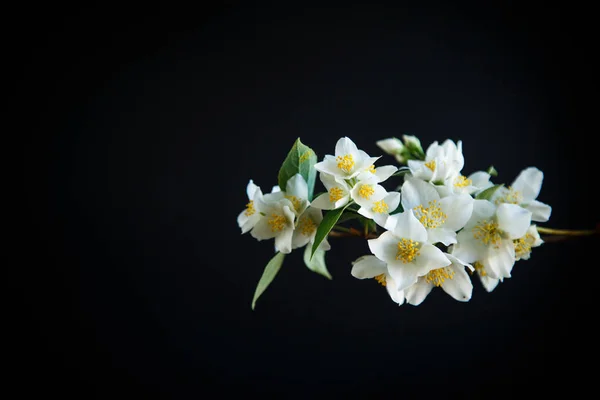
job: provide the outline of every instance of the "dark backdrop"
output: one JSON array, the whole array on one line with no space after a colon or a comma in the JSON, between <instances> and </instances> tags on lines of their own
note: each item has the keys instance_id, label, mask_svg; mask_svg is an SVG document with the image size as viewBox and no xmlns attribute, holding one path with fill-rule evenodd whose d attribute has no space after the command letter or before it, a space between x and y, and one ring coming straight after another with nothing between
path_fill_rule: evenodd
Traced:
<instances>
[{"instance_id":1,"label":"dark backdrop","mask_svg":"<svg viewBox=\"0 0 600 400\"><path fill-rule=\"evenodd\" d=\"M431 393L493 395L508 384L583 390L595 383L581 361L597 357L596 239L590 237L542 245L490 294L475 280L472 301L461 304L437 289L419 306L396 306L376 281L358 281L349 275L351 261L368 252L365 241L332 239L327 261L334 279L330 281L305 269L299 252L289 255L280 273L252 311L250 306L256 283L273 252L272 241L260 242L240 233L235 219L246 203L245 187L250 178L266 190L276 183L279 166L297 136L320 156L332 153L338 137L348 136L371 155L382 155L374 141L404 134L418 135L425 147L435 140L463 140L466 173L494 165L500 173L496 181L510 183L522 169L533 164L546 173L539 199L554 208L548 227L590 229L598 222L598 206L591 189L597 180L595 97L596 79L593 62L596 47L590 9L585 5L525 6L501 2L486 6L464 3L410 7L357 4L336 8L245 7L232 3L197 10L49 8L12 16L23 20L20 31L13 31L18 90L12 101L26 111L23 116L26 249L15 266L25 276L15 282L24 308L18 374L27 379L21 390L42 388L47 393L80 398L189 398L241 389L244 396L259 393L304 398L326 391L363 398ZM379 164L394 162L385 154Z\"/></svg>"}]
</instances>

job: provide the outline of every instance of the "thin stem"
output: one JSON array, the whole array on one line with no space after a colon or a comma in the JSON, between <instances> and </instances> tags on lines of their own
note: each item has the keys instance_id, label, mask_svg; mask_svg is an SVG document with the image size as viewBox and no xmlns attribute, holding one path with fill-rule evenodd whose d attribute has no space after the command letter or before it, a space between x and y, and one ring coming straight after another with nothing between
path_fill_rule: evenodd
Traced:
<instances>
[{"instance_id":1,"label":"thin stem","mask_svg":"<svg viewBox=\"0 0 600 400\"><path fill-rule=\"evenodd\" d=\"M597 234L599 233L598 230L579 230L561 229L557 229L542 227L537 226L538 233L552 235L575 236L583 236Z\"/></svg>"}]
</instances>

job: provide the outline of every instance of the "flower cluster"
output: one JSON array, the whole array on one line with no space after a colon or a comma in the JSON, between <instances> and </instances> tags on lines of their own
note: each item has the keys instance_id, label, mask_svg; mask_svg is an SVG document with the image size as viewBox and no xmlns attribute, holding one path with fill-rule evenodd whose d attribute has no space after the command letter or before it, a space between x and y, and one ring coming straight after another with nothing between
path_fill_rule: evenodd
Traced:
<instances>
[{"instance_id":1,"label":"flower cluster","mask_svg":"<svg viewBox=\"0 0 600 400\"><path fill-rule=\"evenodd\" d=\"M266 195L251 179L247 187L248 203L236 220L241 230L259 240L274 239L276 255L268 264L257 287L253 304L271 282L282 264L284 256L295 249L304 247L304 260L308 268L331 279L324 262L325 252L331 249L328 236L360 236L365 238L370 252L352 262L351 275L359 279L374 279L386 288L392 300L399 304L419 305L436 286L458 301L470 301L473 288L471 277L476 275L489 293L501 282L510 276L516 261L529 259L532 249L543 244L536 223L548 221L552 207L537 200L543 182L543 172L534 167L525 168L510 185L492 182L498 174L493 167L466 175L463 171L464 161L461 141L446 140L442 143L434 142L424 151L418 138L404 134L403 140L389 138L376 142L378 147L397 161L401 166L377 165L381 156L373 157L358 148L350 138L342 137L337 141L334 152L318 161L314 151L297 140L279 171L278 184ZM403 180L390 192L382 185L394 176ZM314 187L317 175L325 190L313 198ZM345 221L360 223L361 229L343 227Z\"/></svg>"}]
</instances>

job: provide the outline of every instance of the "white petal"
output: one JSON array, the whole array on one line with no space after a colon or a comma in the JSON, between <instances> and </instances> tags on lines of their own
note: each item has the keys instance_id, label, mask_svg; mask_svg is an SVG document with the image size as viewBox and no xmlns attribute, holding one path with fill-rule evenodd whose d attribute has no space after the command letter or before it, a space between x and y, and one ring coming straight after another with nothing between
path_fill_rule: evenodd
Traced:
<instances>
[{"instance_id":1,"label":"white petal","mask_svg":"<svg viewBox=\"0 0 600 400\"><path fill-rule=\"evenodd\" d=\"M451 262L441 250L437 247L430 244L423 244L420 249L420 255L416 257L413 263L417 266L418 270L418 276L422 276L426 275L429 271L447 266L451 264Z\"/></svg>"},{"instance_id":2,"label":"white petal","mask_svg":"<svg viewBox=\"0 0 600 400\"><path fill-rule=\"evenodd\" d=\"M438 141L435 141L430 144L426 151L426 160L428 161L434 159L435 157L442 156L444 155L444 151L442 147L439 145Z\"/></svg>"},{"instance_id":3,"label":"white petal","mask_svg":"<svg viewBox=\"0 0 600 400\"><path fill-rule=\"evenodd\" d=\"M427 229L428 235L428 242L432 244L438 243L440 242L446 246L449 246L457 242L456 236L456 232L452 230L444 228L433 228Z\"/></svg>"},{"instance_id":4,"label":"white petal","mask_svg":"<svg viewBox=\"0 0 600 400\"><path fill-rule=\"evenodd\" d=\"M256 185L254 183L252 179L250 179L246 189L247 195L249 200L252 200L257 189L260 190L260 188Z\"/></svg>"},{"instance_id":5,"label":"white petal","mask_svg":"<svg viewBox=\"0 0 600 400\"><path fill-rule=\"evenodd\" d=\"M410 304L416 306L422 303L433 288L435 286L431 283L428 283L425 278L420 278L417 282L412 285L405 290L406 301Z\"/></svg>"},{"instance_id":6,"label":"white petal","mask_svg":"<svg viewBox=\"0 0 600 400\"><path fill-rule=\"evenodd\" d=\"M275 249L280 252L284 254L289 254L292 250L292 243L293 229L283 229L275 238Z\"/></svg>"},{"instance_id":7,"label":"white petal","mask_svg":"<svg viewBox=\"0 0 600 400\"><path fill-rule=\"evenodd\" d=\"M512 188L518 191L522 194L524 203L528 203L533 200L536 199L539 194L542 185L543 177L543 172L535 167L529 167L523 170L522 170L513 183Z\"/></svg>"},{"instance_id":8,"label":"white petal","mask_svg":"<svg viewBox=\"0 0 600 400\"><path fill-rule=\"evenodd\" d=\"M260 218L254 227L250 232L251 236L260 241L270 239L276 236L276 232L273 231L268 223L267 218L262 217L264 218Z\"/></svg>"},{"instance_id":9,"label":"white petal","mask_svg":"<svg viewBox=\"0 0 600 400\"><path fill-rule=\"evenodd\" d=\"M351 275L356 278L360 279L371 278L382 274L387 273L387 264L376 257L371 255L367 255L359 258L353 262L352 261L353 266L351 270Z\"/></svg>"},{"instance_id":10,"label":"white petal","mask_svg":"<svg viewBox=\"0 0 600 400\"><path fill-rule=\"evenodd\" d=\"M482 171L477 171L468 176L468 179L472 180L471 181L473 186L474 186L479 190L485 189L494 185L490 181L490 177L491 177L489 173Z\"/></svg>"},{"instance_id":11,"label":"white petal","mask_svg":"<svg viewBox=\"0 0 600 400\"><path fill-rule=\"evenodd\" d=\"M394 259L392 263L388 262L388 272L393 279L396 285L397 290L403 290L407 288L417 282L419 276L420 270L414 263L403 263Z\"/></svg>"},{"instance_id":12,"label":"white petal","mask_svg":"<svg viewBox=\"0 0 600 400\"><path fill-rule=\"evenodd\" d=\"M396 138L389 138L377 141L376 140L376 145L389 155L393 155L398 153L404 149L404 146L400 140Z\"/></svg>"},{"instance_id":13,"label":"white petal","mask_svg":"<svg viewBox=\"0 0 600 400\"><path fill-rule=\"evenodd\" d=\"M482 276L480 275L479 277L483 287L485 288L487 292L492 292L497 286L500 281L500 279L492 278L488 276Z\"/></svg>"},{"instance_id":14,"label":"white petal","mask_svg":"<svg viewBox=\"0 0 600 400\"><path fill-rule=\"evenodd\" d=\"M335 204L331 202L329 198L329 193L323 193L316 198L312 201L311 206L317 208L325 210L330 210L335 208Z\"/></svg>"},{"instance_id":15,"label":"white petal","mask_svg":"<svg viewBox=\"0 0 600 400\"><path fill-rule=\"evenodd\" d=\"M365 183L359 182L351 189L351 196L356 203L362 207L371 208L374 202L383 199L387 195L387 191L380 185L375 183ZM365 191L369 189L373 191L368 197L364 197L361 191Z\"/></svg>"},{"instance_id":16,"label":"white petal","mask_svg":"<svg viewBox=\"0 0 600 400\"><path fill-rule=\"evenodd\" d=\"M515 255L514 246L511 240L504 240L496 247L489 247L487 256L481 260L489 276L495 278L510 278L512 268L515 262Z\"/></svg>"},{"instance_id":17,"label":"white petal","mask_svg":"<svg viewBox=\"0 0 600 400\"><path fill-rule=\"evenodd\" d=\"M341 137L337 142L335 148L335 156L352 155L356 163L358 156L358 149L354 142L350 138L346 137Z\"/></svg>"},{"instance_id":18,"label":"white petal","mask_svg":"<svg viewBox=\"0 0 600 400\"><path fill-rule=\"evenodd\" d=\"M497 214L498 226L503 232L507 233L511 239L516 239L524 236L531 223L531 212L515 204L511 204L503 203L498 206L496 213Z\"/></svg>"},{"instance_id":19,"label":"white petal","mask_svg":"<svg viewBox=\"0 0 600 400\"><path fill-rule=\"evenodd\" d=\"M326 155L323 161L316 163L314 166L315 169L320 172L328 175L332 175L335 177L346 177L347 175L346 173L337 167L336 159L329 155Z\"/></svg>"},{"instance_id":20,"label":"white petal","mask_svg":"<svg viewBox=\"0 0 600 400\"><path fill-rule=\"evenodd\" d=\"M480 259L487 251L486 247L478 240L475 240L471 231L467 231L463 230L457 234L457 244L454 244L452 254L456 257L468 263L474 262Z\"/></svg>"},{"instance_id":21,"label":"white petal","mask_svg":"<svg viewBox=\"0 0 600 400\"><path fill-rule=\"evenodd\" d=\"M421 243L426 242L428 237L426 229L414 215L412 209L401 213L396 214L396 224L393 231L394 235L399 238L411 239Z\"/></svg>"},{"instance_id":22,"label":"white petal","mask_svg":"<svg viewBox=\"0 0 600 400\"><path fill-rule=\"evenodd\" d=\"M389 165L387 166L381 166L376 168L376 170L375 174L377 178L377 182L382 182L386 180L394 174L398 169L398 168L394 166Z\"/></svg>"},{"instance_id":23,"label":"white petal","mask_svg":"<svg viewBox=\"0 0 600 400\"><path fill-rule=\"evenodd\" d=\"M427 208L429 201L439 200L440 196L433 185L420 179L412 178L407 178L401 188L401 192L402 196L401 201L404 210L408 210L421 205Z\"/></svg>"},{"instance_id":24,"label":"white petal","mask_svg":"<svg viewBox=\"0 0 600 400\"><path fill-rule=\"evenodd\" d=\"M446 279L441 286L444 291L456 300L465 302L471 299L473 287L472 282L469 275L464 268L453 263L451 267L449 267L454 273L452 279Z\"/></svg>"},{"instance_id":25,"label":"white petal","mask_svg":"<svg viewBox=\"0 0 600 400\"><path fill-rule=\"evenodd\" d=\"M281 188L277 185L276 185L272 187L271 193L276 193L281 192Z\"/></svg>"},{"instance_id":26,"label":"white petal","mask_svg":"<svg viewBox=\"0 0 600 400\"><path fill-rule=\"evenodd\" d=\"M464 227L472 215L473 209L473 198L467 194L459 194L461 195L450 196L440 199L440 207L446 215L446 220L443 227L451 230L457 231Z\"/></svg>"},{"instance_id":27,"label":"white petal","mask_svg":"<svg viewBox=\"0 0 600 400\"><path fill-rule=\"evenodd\" d=\"M401 196L399 192L392 191L387 193L383 200L387 204L389 208L389 212L392 212L397 209L400 203L400 200Z\"/></svg>"},{"instance_id":28,"label":"white petal","mask_svg":"<svg viewBox=\"0 0 600 400\"><path fill-rule=\"evenodd\" d=\"M393 279L389 274L386 274L386 288L389 294L393 301L401 305L403 304L405 299L404 296L404 292L402 291L397 290L397 285Z\"/></svg>"},{"instance_id":29,"label":"white petal","mask_svg":"<svg viewBox=\"0 0 600 400\"><path fill-rule=\"evenodd\" d=\"M413 177L427 181L431 180L433 176L433 172L429 168L425 166L423 161L415 160L408 160L407 163Z\"/></svg>"},{"instance_id":30,"label":"white petal","mask_svg":"<svg viewBox=\"0 0 600 400\"><path fill-rule=\"evenodd\" d=\"M387 263L392 262L396 262L397 248L398 239L390 231L386 231L377 238L368 240L368 245L372 253L378 258L383 261Z\"/></svg>"},{"instance_id":31,"label":"white petal","mask_svg":"<svg viewBox=\"0 0 600 400\"><path fill-rule=\"evenodd\" d=\"M297 173L289 179L286 184L286 194L294 196L299 199L304 200L308 199L308 187L306 181L300 173Z\"/></svg>"},{"instance_id":32,"label":"white petal","mask_svg":"<svg viewBox=\"0 0 600 400\"><path fill-rule=\"evenodd\" d=\"M532 214L531 220L537 222L548 222L552 210L551 206L533 199L526 207Z\"/></svg>"},{"instance_id":33,"label":"white petal","mask_svg":"<svg viewBox=\"0 0 600 400\"><path fill-rule=\"evenodd\" d=\"M328 173L320 172L319 177L321 181L327 190L328 191L333 187L338 186L339 184L336 180L334 175Z\"/></svg>"},{"instance_id":34,"label":"white petal","mask_svg":"<svg viewBox=\"0 0 600 400\"><path fill-rule=\"evenodd\" d=\"M488 200L484 200L474 199L473 202L473 209L471 217L466 225L471 227L475 225L480 221L489 219L493 216L496 211L496 206Z\"/></svg>"}]
</instances>

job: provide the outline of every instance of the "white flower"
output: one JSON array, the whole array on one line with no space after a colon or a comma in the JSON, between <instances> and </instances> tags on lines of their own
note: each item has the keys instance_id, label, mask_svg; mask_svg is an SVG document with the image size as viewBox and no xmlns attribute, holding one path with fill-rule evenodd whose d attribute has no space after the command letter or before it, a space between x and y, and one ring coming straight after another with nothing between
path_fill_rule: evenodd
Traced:
<instances>
[{"instance_id":1,"label":"white flower","mask_svg":"<svg viewBox=\"0 0 600 400\"><path fill-rule=\"evenodd\" d=\"M536 200L540 192L543 180L543 172L535 167L528 167L522 171L508 188L499 188L495 193L491 200L497 203L506 203L517 204L524 208L528 209L532 214L531 220L538 222L547 222L551 213L551 206Z\"/></svg>"},{"instance_id":2,"label":"white flower","mask_svg":"<svg viewBox=\"0 0 600 400\"><path fill-rule=\"evenodd\" d=\"M394 137L377 141L376 144L384 151L388 154L394 156L397 162L404 164L410 159L420 159L424 154L420 141L416 136L408 135L403 135L404 144L398 139Z\"/></svg>"},{"instance_id":3,"label":"white flower","mask_svg":"<svg viewBox=\"0 0 600 400\"><path fill-rule=\"evenodd\" d=\"M413 176L430 182L443 183L449 178L453 176L459 175L464 165L464 158L462 152L462 143L460 140L455 144L452 140L448 139L440 146L437 141L433 142L426 151L425 160L409 160L407 162Z\"/></svg>"},{"instance_id":4,"label":"white flower","mask_svg":"<svg viewBox=\"0 0 600 400\"><path fill-rule=\"evenodd\" d=\"M427 275L419 277L417 282L405 289L404 293L407 303L416 306L423 302L434 287L440 287L455 300L465 302L471 300L473 286L468 273L466 272L465 267L473 270L472 266L462 261L450 254L445 253L445 256L451 261L451 265L429 271Z\"/></svg>"},{"instance_id":5,"label":"white flower","mask_svg":"<svg viewBox=\"0 0 600 400\"><path fill-rule=\"evenodd\" d=\"M342 179L336 180L333 175L321 172L320 177L321 181L327 190L327 192L316 197L311 204L314 207L325 210L337 209L347 204L350 199L350 188L346 182Z\"/></svg>"},{"instance_id":6,"label":"white flower","mask_svg":"<svg viewBox=\"0 0 600 400\"><path fill-rule=\"evenodd\" d=\"M357 212L365 217L373 220L382 227L385 227L390 214L392 212L397 208L400 203L400 193L396 192L388 192L384 189L383 191L379 190L375 190L373 195L366 199L362 199L356 202L361 206ZM363 184L359 183L354 187L360 187L364 190Z\"/></svg>"},{"instance_id":7,"label":"white flower","mask_svg":"<svg viewBox=\"0 0 600 400\"><path fill-rule=\"evenodd\" d=\"M401 153L405 148L402 142L398 138L392 137L393 138L388 138L377 141L376 144L379 147L386 153L394 156Z\"/></svg>"},{"instance_id":8,"label":"white flower","mask_svg":"<svg viewBox=\"0 0 600 400\"><path fill-rule=\"evenodd\" d=\"M513 240L515 251L515 257L516 261L521 260L528 260L530 257L532 248L540 246L544 242L539 235L536 225L532 224L528 229L524 236L518 239Z\"/></svg>"},{"instance_id":9,"label":"white flower","mask_svg":"<svg viewBox=\"0 0 600 400\"><path fill-rule=\"evenodd\" d=\"M292 238L292 249L294 249L305 246L308 244L312 247L317 229L323 218L322 211L311 206L310 205L298 219L296 225ZM329 250L330 246L326 237L321 243L319 247L324 250Z\"/></svg>"},{"instance_id":10,"label":"white flower","mask_svg":"<svg viewBox=\"0 0 600 400\"><path fill-rule=\"evenodd\" d=\"M264 200L268 202L275 202L285 198L291 202L292 206L292 210L296 216L301 215L310 203L308 200L308 186L305 180L301 174L298 173L287 180L285 192L280 190L279 186L274 186L271 193L264 195Z\"/></svg>"},{"instance_id":11,"label":"white flower","mask_svg":"<svg viewBox=\"0 0 600 400\"><path fill-rule=\"evenodd\" d=\"M404 296L403 291L397 291L397 286L392 277L388 271L387 264L376 257L371 255L367 255L359 258L353 262L353 266L351 271L351 275L359 279L368 279L373 278L382 285L385 286L389 294L393 301L400 305L404 304Z\"/></svg>"},{"instance_id":12,"label":"white flower","mask_svg":"<svg viewBox=\"0 0 600 400\"><path fill-rule=\"evenodd\" d=\"M441 199L434 185L419 179L408 177L403 184L401 188L402 197L401 202L404 210L412 210L414 214L427 230L429 243L434 244L440 242L447 246L457 242L456 232L463 228L471 216L473 208L473 198L467 194L450 195Z\"/></svg>"},{"instance_id":13,"label":"white flower","mask_svg":"<svg viewBox=\"0 0 600 400\"><path fill-rule=\"evenodd\" d=\"M384 232L376 239L367 240L371 251L377 258L386 263L390 275L397 286L397 290L403 290L416 282L418 277L426 275L431 270L444 267L451 263L440 249L427 242L427 231L414 215L412 209L389 217L387 226L389 230Z\"/></svg>"},{"instance_id":14,"label":"white flower","mask_svg":"<svg viewBox=\"0 0 600 400\"><path fill-rule=\"evenodd\" d=\"M252 229L256 224L260 218L260 214L256 210L254 205L254 201L255 197L261 197L262 193L261 188L254 184L253 179L250 179L246 190L249 201L246 205L246 209L239 214L237 218L238 225L241 228L242 234L246 233Z\"/></svg>"},{"instance_id":15,"label":"white flower","mask_svg":"<svg viewBox=\"0 0 600 400\"><path fill-rule=\"evenodd\" d=\"M520 238L513 240L515 255L515 261L522 260L526 260L530 258L532 247L540 246L543 242L538 233L535 225L530 225L525 235ZM499 283L503 281L503 277L497 278L491 277L488 272L490 268L486 268L480 261L475 261L473 265L478 275L483 287L489 292L493 291Z\"/></svg>"},{"instance_id":16,"label":"white flower","mask_svg":"<svg viewBox=\"0 0 600 400\"><path fill-rule=\"evenodd\" d=\"M515 251L513 240L524 236L531 223L531 212L519 206L512 204L502 204L495 206L491 201L475 199L473 203L473 211L471 217L465 226L457 235L458 242L454 247L453 255L468 263L480 262L485 269L487 276L495 279L504 278L509 278L515 261Z\"/></svg>"},{"instance_id":17,"label":"white flower","mask_svg":"<svg viewBox=\"0 0 600 400\"><path fill-rule=\"evenodd\" d=\"M483 171L478 171L469 175L468 177L460 174L460 173L452 176L445 180L443 185L436 185L436 189L442 198L452 194L462 194L464 193L472 195L476 195L480 192L494 185L490 180L490 174Z\"/></svg>"},{"instance_id":18,"label":"white flower","mask_svg":"<svg viewBox=\"0 0 600 400\"><path fill-rule=\"evenodd\" d=\"M253 237L260 241L268 239L275 238L275 250L285 254L291 253L292 248L292 240L295 224L294 226L295 219L294 206L290 200L282 196L278 197L265 195L264 197L256 197L254 206L261 216L253 228L250 232ZM274 194L279 194L283 192L271 193Z\"/></svg>"},{"instance_id":19,"label":"white flower","mask_svg":"<svg viewBox=\"0 0 600 400\"><path fill-rule=\"evenodd\" d=\"M369 168L379 157L371 157L363 151L358 149L352 140L347 137L342 137L337 141L335 149L335 156L329 155L325 155L324 160L315 164L315 170L332 175L336 178L343 179L350 179L355 177L360 173Z\"/></svg>"},{"instance_id":20,"label":"white flower","mask_svg":"<svg viewBox=\"0 0 600 400\"><path fill-rule=\"evenodd\" d=\"M357 181L371 181L376 183L380 183L386 180L394 174L398 169L397 167L389 165L385 166L381 166L376 168L373 164L369 168L360 173L357 177Z\"/></svg>"}]
</instances>

